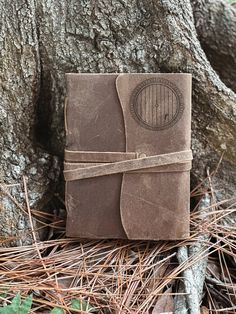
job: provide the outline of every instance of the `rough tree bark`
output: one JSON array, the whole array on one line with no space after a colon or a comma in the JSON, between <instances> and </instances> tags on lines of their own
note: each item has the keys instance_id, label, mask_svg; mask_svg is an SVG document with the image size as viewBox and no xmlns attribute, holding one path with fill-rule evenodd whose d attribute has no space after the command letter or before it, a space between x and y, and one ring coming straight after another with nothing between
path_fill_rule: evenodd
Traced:
<instances>
[{"instance_id":1,"label":"rough tree bark","mask_svg":"<svg viewBox=\"0 0 236 314\"><path fill-rule=\"evenodd\" d=\"M36 10L34 1L15 1L11 3L6 3L6 1L0 1L1 6L0 31L0 48L1 52L0 65L0 77L1 81L0 90L0 128L1 136L0 141L1 163L0 174L1 178L0 203L0 236L4 237L19 237L14 243L19 245L31 242L31 238L27 232L29 228L29 223L23 211L19 209L15 202L24 203L24 194L21 185L11 186L7 187L3 184L17 184L21 183L23 173L29 177L29 185L31 204L44 201L50 186L50 182L56 179L56 171L57 167L53 165L53 156L42 149L35 141L35 133L36 105L40 89L40 80L41 74L39 48L39 40L37 32L36 19ZM13 199L8 196L9 192Z\"/></svg>"},{"instance_id":2,"label":"rough tree bark","mask_svg":"<svg viewBox=\"0 0 236 314\"><path fill-rule=\"evenodd\" d=\"M42 208L53 195L57 185L62 180L59 174L62 168L62 162L64 141L63 108L65 93L65 84L64 73L69 72L188 72L193 74L193 102L192 147L194 154L192 177L193 184L205 177L206 166L214 169L224 151L224 156L221 166L214 180L218 199L223 195L231 196L235 194L236 180L236 96L232 89L236 90L235 83L236 70L235 45L236 41L235 34L230 31L235 29L236 10L220 1L168 0L157 1L139 0L100 0L94 1L60 0L18 0L8 1L0 0L1 10L0 15L0 77L1 81L0 116L1 185L0 230L0 237L26 236L11 243L19 245L30 242L31 238L26 233L29 224L26 217L16 204L25 202L22 185L5 187L11 184L20 183L23 174L29 177L28 190L32 207ZM218 76L215 69L222 78Z\"/></svg>"},{"instance_id":3,"label":"rough tree bark","mask_svg":"<svg viewBox=\"0 0 236 314\"><path fill-rule=\"evenodd\" d=\"M227 86L236 91L236 11L234 7L222 1L204 0L199 1L197 0L191 0L195 21L195 25L202 47L206 54L208 59L213 67L220 76L222 80Z\"/></svg>"},{"instance_id":4,"label":"rough tree bark","mask_svg":"<svg viewBox=\"0 0 236 314\"><path fill-rule=\"evenodd\" d=\"M236 129L235 124L236 114L235 103L236 95L224 85L210 64L197 37L191 5L190 1L178 1L167 0L158 2L142 1L51 1L17 0L7 3L1 0L1 34L0 38L1 50L1 125L1 180L7 184L19 182L23 173L29 177L29 187L30 197L33 206L42 206L42 201L52 194L52 188L57 182L59 165L55 161L62 158L64 141L63 116L63 106L65 94L64 72L189 72L193 74L193 134L192 147L195 155L193 173L193 179L200 180L205 174L205 167L209 166L213 169L224 151L224 159L216 180L218 190L232 195L235 191L236 153L235 137ZM211 51L218 51L220 55L229 54L235 62L235 49L229 50L236 42L233 34L231 43L224 39L224 34L229 37L229 31L214 32L219 18L225 28L232 28L236 10L220 2L211 7L212 1L201 2L200 10L198 1L192 1L198 32L205 48L208 42ZM24 220L22 213L15 212L15 206L8 197L2 195L1 225L2 235L17 234L19 221ZM24 197L17 187L13 187L10 192L20 203ZM201 29L207 25L210 31L201 36ZM25 223L20 223L21 229ZM224 72L229 77L230 73Z\"/></svg>"}]
</instances>

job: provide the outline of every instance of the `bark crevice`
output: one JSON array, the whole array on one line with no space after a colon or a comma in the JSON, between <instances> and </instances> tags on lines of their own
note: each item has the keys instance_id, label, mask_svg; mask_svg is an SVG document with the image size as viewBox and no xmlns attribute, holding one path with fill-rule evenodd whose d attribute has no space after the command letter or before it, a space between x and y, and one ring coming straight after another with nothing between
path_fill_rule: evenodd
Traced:
<instances>
[{"instance_id":1,"label":"bark crevice","mask_svg":"<svg viewBox=\"0 0 236 314\"><path fill-rule=\"evenodd\" d=\"M236 9L224 1L202 0L201 1L195 0L191 0L197 33L203 49L204 50L211 65L217 72L224 83L233 90L236 91L236 18Z\"/></svg>"},{"instance_id":2,"label":"bark crevice","mask_svg":"<svg viewBox=\"0 0 236 314\"><path fill-rule=\"evenodd\" d=\"M51 153L51 132L50 127L52 119L52 110L50 105L52 100L51 91L52 85L50 76L50 72L46 75L43 70L41 66L40 88L39 95L36 104L36 116L35 127L34 132L37 145L41 146L42 148Z\"/></svg>"}]
</instances>

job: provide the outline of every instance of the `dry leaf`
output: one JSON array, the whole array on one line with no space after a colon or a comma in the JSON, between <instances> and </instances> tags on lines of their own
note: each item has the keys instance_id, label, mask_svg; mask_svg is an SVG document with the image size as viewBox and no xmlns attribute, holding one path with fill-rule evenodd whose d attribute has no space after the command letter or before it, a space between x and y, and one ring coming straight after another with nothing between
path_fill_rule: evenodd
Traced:
<instances>
[{"instance_id":1,"label":"dry leaf","mask_svg":"<svg viewBox=\"0 0 236 314\"><path fill-rule=\"evenodd\" d=\"M209 314L209 312L208 308L207 308L204 306L203 305L200 309L201 312L199 313L204 314Z\"/></svg>"},{"instance_id":2,"label":"dry leaf","mask_svg":"<svg viewBox=\"0 0 236 314\"><path fill-rule=\"evenodd\" d=\"M170 287L164 294L159 297L156 303L152 312L152 314L170 313L172 313L174 310L174 305L173 296L169 294L171 293L171 288Z\"/></svg>"}]
</instances>

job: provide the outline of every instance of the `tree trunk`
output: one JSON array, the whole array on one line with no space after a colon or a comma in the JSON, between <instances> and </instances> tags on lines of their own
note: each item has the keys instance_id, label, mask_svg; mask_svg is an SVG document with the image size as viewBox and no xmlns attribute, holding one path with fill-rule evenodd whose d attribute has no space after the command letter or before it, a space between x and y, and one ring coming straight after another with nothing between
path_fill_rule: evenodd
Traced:
<instances>
[{"instance_id":1,"label":"tree trunk","mask_svg":"<svg viewBox=\"0 0 236 314\"><path fill-rule=\"evenodd\" d=\"M4 245L22 245L32 242L28 217L25 213L25 193L22 182L22 175L28 176L28 192L31 208L44 209L48 203L63 182L61 173L63 156L64 136L63 108L65 96L65 72L187 72L193 74L193 102L192 145L194 156L192 179L192 185L204 179L206 168L215 169L223 153L223 159L213 182L216 189L216 197L221 198L235 195L236 181L236 100L235 89L236 63L235 9L220 2L205 0L199 1L181 0L177 1L171 0L154 1L142 0L99 0L95 1L61 0L16 0L8 1L0 0L1 7L0 32L0 77L1 81L0 90L0 129L1 133L0 146L1 155L0 236ZM183 313L189 305L191 313L198 312L199 308L191 309L194 300L182 297L178 304L181 309L178 313ZM201 291L202 281L196 291L196 295ZM198 265L200 270L206 266Z\"/></svg>"},{"instance_id":2,"label":"tree trunk","mask_svg":"<svg viewBox=\"0 0 236 314\"><path fill-rule=\"evenodd\" d=\"M236 181L236 94L223 83L210 64L209 60L213 62L213 66L229 86L236 87L231 83L230 73L222 63L218 63L218 57L212 57L212 51L218 50L219 55L227 55L230 59L230 67L235 64L235 38L233 34L231 44L225 39L223 30L216 35L213 30L217 23L213 23L209 16L218 16L217 8L209 13L209 5L215 1L204 1L208 6L200 17L197 11L197 1L192 1L199 38L197 34L190 0L135 1L115 0L100 1L54 0L18 0L8 1L0 0L1 10L0 51L1 82L0 125L1 175L2 183L0 221L0 236L5 237L17 237L26 234L25 238L11 243L20 245L30 242L31 238L26 233L29 223L19 204L24 203L24 192L22 188L22 175L29 177L28 188L31 207L42 208L54 194L57 186L63 180L59 173L62 167L64 139L63 107L65 95L65 72L187 72L193 74L193 104L192 147L194 154L192 177L193 184L204 178L206 166L214 170L223 152L225 153L214 183L218 191L217 197L221 198L223 194L231 196L235 193ZM225 29L227 19L232 29L236 11L232 8L225 10L222 19ZM204 34L202 28L209 24L209 31ZM20 186L10 186L16 183Z\"/></svg>"},{"instance_id":3,"label":"tree trunk","mask_svg":"<svg viewBox=\"0 0 236 314\"><path fill-rule=\"evenodd\" d=\"M236 11L234 7L222 1L202 0L201 1L195 0L191 0L192 3L196 29L203 49L207 55L208 59L213 67L220 76L224 83L235 92L236 90Z\"/></svg>"}]
</instances>

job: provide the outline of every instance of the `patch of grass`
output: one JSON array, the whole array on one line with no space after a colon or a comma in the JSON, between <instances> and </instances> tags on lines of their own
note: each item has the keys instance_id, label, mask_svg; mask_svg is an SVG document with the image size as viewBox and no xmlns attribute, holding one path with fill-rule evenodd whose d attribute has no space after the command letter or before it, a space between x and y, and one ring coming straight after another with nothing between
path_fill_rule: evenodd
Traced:
<instances>
[{"instance_id":1,"label":"patch of grass","mask_svg":"<svg viewBox=\"0 0 236 314\"><path fill-rule=\"evenodd\" d=\"M25 300L21 301L21 298L20 293L17 293L15 297L12 299L11 303L0 308L0 313L3 314L28 314L30 311L32 304L33 295L31 294L28 296L27 296Z\"/></svg>"}]
</instances>

